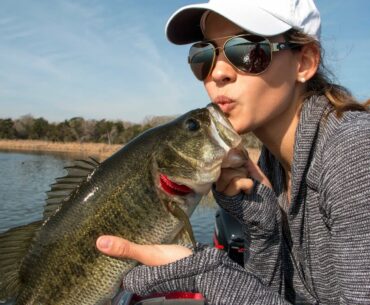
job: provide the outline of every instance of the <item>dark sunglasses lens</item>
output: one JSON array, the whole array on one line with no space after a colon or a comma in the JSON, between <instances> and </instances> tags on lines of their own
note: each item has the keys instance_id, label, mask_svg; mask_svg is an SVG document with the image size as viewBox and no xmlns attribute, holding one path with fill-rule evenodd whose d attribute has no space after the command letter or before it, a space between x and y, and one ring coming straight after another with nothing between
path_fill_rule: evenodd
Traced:
<instances>
[{"instance_id":1,"label":"dark sunglasses lens","mask_svg":"<svg viewBox=\"0 0 370 305\"><path fill-rule=\"evenodd\" d=\"M237 68L242 71L253 74L259 74L267 69L271 61L271 53L270 46L269 42L265 39L261 37L255 36L249 36L247 37L235 37L231 39L225 44L224 51L226 56L231 63Z\"/></svg>"},{"instance_id":2,"label":"dark sunglasses lens","mask_svg":"<svg viewBox=\"0 0 370 305\"><path fill-rule=\"evenodd\" d=\"M214 50L215 50L213 45L209 43L196 43L190 48L189 55L189 63L192 70L197 79L202 81L207 77L212 67L214 55Z\"/></svg>"}]
</instances>

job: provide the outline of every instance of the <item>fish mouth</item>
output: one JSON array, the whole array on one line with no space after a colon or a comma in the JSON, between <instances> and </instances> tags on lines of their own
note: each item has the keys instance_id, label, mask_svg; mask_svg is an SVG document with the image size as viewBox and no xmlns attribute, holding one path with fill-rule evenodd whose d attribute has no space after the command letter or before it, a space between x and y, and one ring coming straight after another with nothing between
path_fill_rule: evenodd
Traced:
<instances>
[{"instance_id":1,"label":"fish mouth","mask_svg":"<svg viewBox=\"0 0 370 305\"><path fill-rule=\"evenodd\" d=\"M191 164L197 164L197 167L201 167L203 169L190 177L182 177L170 172L159 170L159 174L157 178L161 189L168 195L184 197L191 196L196 194L203 195L207 194L210 190L213 183L217 180L221 173L222 164L229 151L237 147L241 144L242 139L233 128L229 121L218 105L214 104L210 104L206 107L210 115L210 124L209 135L212 140L219 148L213 152L212 156L208 156L205 160L191 158L179 151L173 148L182 158Z\"/></svg>"},{"instance_id":2,"label":"fish mouth","mask_svg":"<svg viewBox=\"0 0 370 305\"><path fill-rule=\"evenodd\" d=\"M236 147L240 145L242 139L238 133L234 129L230 122L225 115L219 105L210 103L212 104L207 105L207 108L211 116L212 135L213 137L221 147L223 147L226 153L231 149Z\"/></svg>"},{"instance_id":3,"label":"fish mouth","mask_svg":"<svg viewBox=\"0 0 370 305\"><path fill-rule=\"evenodd\" d=\"M159 181L162 188L165 192L171 195L184 196L194 192L191 188L185 185L181 184L179 184L169 179L168 176L164 175L165 174L160 174L159 177Z\"/></svg>"}]
</instances>

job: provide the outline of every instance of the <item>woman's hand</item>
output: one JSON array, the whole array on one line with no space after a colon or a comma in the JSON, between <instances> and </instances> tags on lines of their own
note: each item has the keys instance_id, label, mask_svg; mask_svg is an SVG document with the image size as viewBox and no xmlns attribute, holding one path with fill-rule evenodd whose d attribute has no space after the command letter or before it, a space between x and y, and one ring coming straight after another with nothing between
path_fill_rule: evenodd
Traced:
<instances>
[{"instance_id":1,"label":"woman's hand","mask_svg":"<svg viewBox=\"0 0 370 305\"><path fill-rule=\"evenodd\" d=\"M216 184L216 191L221 193L227 196L233 196L238 194L242 191L248 194L251 194L254 184L253 179L260 182L268 187L272 188L271 184L269 180L264 174L260 168L248 158L241 162L237 163L237 166L233 166L227 167L221 169L221 174Z\"/></svg>"},{"instance_id":2,"label":"woman's hand","mask_svg":"<svg viewBox=\"0 0 370 305\"><path fill-rule=\"evenodd\" d=\"M96 246L98 250L107 255L120 258L126 258L135 260L145 265L152 266L156 266L168 264L193 254L191 250L183 246L177 245L140 245L119 237L105 235L98 238L96 242Z\"/></svg>"}]
</instances>

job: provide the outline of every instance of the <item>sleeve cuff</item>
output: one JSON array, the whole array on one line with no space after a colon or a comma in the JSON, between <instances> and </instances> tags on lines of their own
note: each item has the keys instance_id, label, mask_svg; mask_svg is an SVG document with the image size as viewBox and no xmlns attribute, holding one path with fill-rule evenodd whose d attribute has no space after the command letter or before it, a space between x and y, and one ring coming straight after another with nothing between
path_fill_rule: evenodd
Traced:
<instances>
[{"instance_id":1,"label":"sleeve cuff","mask_svg":"<svg viewBox=\"0 0 370 305\"><path fill-rule=\"evenodd\" d=\"M202 246L198 248L194 254L167 265L152 267L142 265L135 268L126 275L123 281L123 287L128 290L140 295L145 295L156 292L179 291L190 291L195 292L199 289L196 282L198 275L210 272L226 262L241 272L244 272L244 269L229 258L225 252L212 248Z\"/></svg>"},{"instance_id":2,"label":"sleeve cuff","mask_svg":"<svg viewBox=\"0 0 370 305\"><path fill-rule=\"evenodd\" d=\"M255 181L255 185L251 194L247 194L242 192L234 196L227 196L216 191L214 186L213 189L213 194L218 204L241 222L247 225L249 228L258 227L262 230L273 230L275 227L278 204L277 198L273 190L265 185Z\"/></svg>"}]
</instances>

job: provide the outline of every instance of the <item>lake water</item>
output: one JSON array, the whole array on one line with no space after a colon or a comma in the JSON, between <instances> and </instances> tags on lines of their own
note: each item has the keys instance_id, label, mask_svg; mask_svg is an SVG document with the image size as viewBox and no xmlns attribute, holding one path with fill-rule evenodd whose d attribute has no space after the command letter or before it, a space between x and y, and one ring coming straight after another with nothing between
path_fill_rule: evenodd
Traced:
<instances>
[{"instance_id":1,"label":"lake water","mask_svg":"<svg viewBox=\"0 0 370 305\"><path fill-rule=\"evenodd\" d=\"M46 197L45 192L50 189L50 184L54 183L55 178L63 176L66 174L64 167L72 162L71 155L53 154L36 154L5 152L0 152L0 233L10 228L28 223L40 219L43 211L44 201ZM192 224L196 240L202 243L211 244L214 225L215 206L199 206L195 211L191 219ZM74 155L74 159L79 158Z\"/></svg>"}]
</instances>

